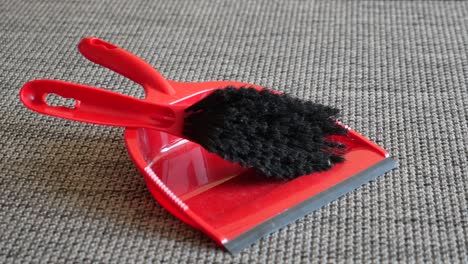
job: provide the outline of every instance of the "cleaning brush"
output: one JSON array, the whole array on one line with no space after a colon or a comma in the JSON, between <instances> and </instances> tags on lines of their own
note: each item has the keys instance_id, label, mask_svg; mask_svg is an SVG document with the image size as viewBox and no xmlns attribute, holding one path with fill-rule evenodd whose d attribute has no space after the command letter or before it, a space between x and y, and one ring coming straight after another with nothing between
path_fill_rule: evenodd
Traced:
<instances>
[{"instance_id":1,"label":"cleaning brush","mask_svg":"<svg viewBox=\"0 0 468 264\"><path fill-rule=\"evenodd\" d=\"M274 93L267 89L260 90L244 87L227 87L215 91L205 98L186 109L187 115L182 135L199 144L209 151L215 153L227 160L237 162L243 166L252 167L265 176L283 179L290 179L315 172L328 170L336 163L344 160L345 145L331 140L332 135L346 135L347 130L336 122L339 109L298 99L285 94Z\"/></svg>"},{"instance_id":2,"label":"cleaning brush","mask_svg":"<svg viewBox=\"0 0 468 264\"><path fill-rule=\"evenodd\" d=\"M264 88L251 86L240 85L236 82L183 83L167 80L148 64L134 55L114 45L95 38L84 38L79 45L79 50L88 59L115 71L142 85L147 93L146 99L139 99L100 88L56 80L37 80L26 83L20 93L22 102L32 110L45 114L72 120L114 126L154 129L188 139L203 146L207 151L214 153L229 161L236 162L245 167L253 168L266 177L281 179L292 179L296 177L330 169L335 164L344 160L345 146L333 139L346 135L347 130L336 122L340 110L335 108L302 100ZM76 100L76 104L73 108L49 106L44 100L49 93ZM212 87L220 83L228 83L232 85Z\"/></svg>"}]
</instances>

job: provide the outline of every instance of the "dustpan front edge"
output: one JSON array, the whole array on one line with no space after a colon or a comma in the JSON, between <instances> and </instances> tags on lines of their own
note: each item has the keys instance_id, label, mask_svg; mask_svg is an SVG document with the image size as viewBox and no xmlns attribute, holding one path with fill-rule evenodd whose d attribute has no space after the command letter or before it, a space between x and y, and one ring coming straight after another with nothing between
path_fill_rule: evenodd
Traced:
<instances>
[{"instance_id":1,"label":"dustpan front edge","mask_svg":"<svg viewBox=\"0 0 468 264\"><path fill-rule=\"evenodd\" d=\"M292 222L320 208L337 199L347 193L352 191L389 171L397 167L397 162L391 158L385 158L385 159L332 187L291 208L276 216L260 224L239 236L223 244L223 245L230 253L234 254L239 252L259 239L278 230Z\"/></svg>"}]
</instances>

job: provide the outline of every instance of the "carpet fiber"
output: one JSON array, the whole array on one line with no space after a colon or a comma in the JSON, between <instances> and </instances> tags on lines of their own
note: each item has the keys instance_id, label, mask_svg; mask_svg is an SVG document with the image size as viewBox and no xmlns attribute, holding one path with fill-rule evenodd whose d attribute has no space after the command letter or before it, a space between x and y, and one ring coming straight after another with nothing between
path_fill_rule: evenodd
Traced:
<instances>
[{"instance_id":1,"label":"carpet fiber","mask_svg":"<svg viewBox=\"0 0 468 264\"><path fill-rule=\"evenodd\" d=\"M356 262L466 262L468 237L467 166L468 146L468 1L226 1L55 1L0 0L0 174L0 263L61 262L243 263ZM88 62L77 52L76 45L83 36L99 37L132 51L152 64L168 78L181 81L238 80L274 88L294 96L340 107L343 111L342 121L388 150L399 163L399 168L273 234L234 256L221 249L203 234L189 227L168 213L152 199L141 176L127 155L121 129L71 122L39 115L28 110L19 102L18 89L28 80L44 78L60 79L95 85L138 97L143 95L142 88L108 70Z\"/></svg>"}]
</instances>

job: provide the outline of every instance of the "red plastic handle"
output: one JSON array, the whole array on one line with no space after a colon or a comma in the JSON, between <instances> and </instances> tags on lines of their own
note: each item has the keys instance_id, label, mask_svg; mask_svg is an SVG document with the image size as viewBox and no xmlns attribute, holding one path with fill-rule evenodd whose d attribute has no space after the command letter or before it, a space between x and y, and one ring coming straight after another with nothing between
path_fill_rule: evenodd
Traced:
<instances>
[{"instance_id":1,"label":"red plastic handle","mask_svg":"<svg viewBox=\"0 0 468 264\"><path fill-rule=\"evenodd\" d=\"M35 80L27 83L23 86L20 92L20 98L25 105L32 110L44 114L71 120L111 126L130 127L141 127L155 129L176 135L181 136L184 115L184 111L183 107L172 105L161 105L114 92L90 86L55 80ZM45 100L48 94L55 94L65 98L71 98L77 101L73 108L68 108L64 106L49 106Z\"/></svg>"},{"instance_id":2,"label":"red plastic handle","mask_svg":"<svg viewBox=\"0 0 468 264\"><path fill-rule=\"evenodd\" d=\"M158 90L169 95L174 95L175 91L166 79L155 69L149 64L140 58L129 52L121 48L97 38L91 37L84 38L79 44L78 48L82 55L89 60L112 70L126 77L143 86L147 94L149 89Z\"/></svg>"}]
</instances>

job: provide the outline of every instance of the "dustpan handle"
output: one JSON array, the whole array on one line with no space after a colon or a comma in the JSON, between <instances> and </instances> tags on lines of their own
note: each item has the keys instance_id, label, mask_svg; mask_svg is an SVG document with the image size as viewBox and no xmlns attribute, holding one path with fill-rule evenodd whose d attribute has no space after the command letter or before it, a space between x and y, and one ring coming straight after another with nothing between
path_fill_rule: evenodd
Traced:
<instances>
[{"instance_id":1,"label":"dustpan handle","mask_svg":"<svg viewBox=\"0 0 468 264\"><path fill-rule=\"evenodd\" d=\"M115 45L93 37L84 38L79 44L78 48L81 54L89 60L114 71L122 75L143 86L146 92L151 89L160 91L169 95L174 95L175 91L166 79L155 69L149 64L135 55Z\"/></svg>"},{"instance_id":2,"label":"dustpan handle","mask_svg":"<svg viewBox=\"0 0 468 264\"><path fill-rule=\"evenodd\" d=\"M21 101L30 109L43 114L71 120L104 125L124 127L142 127L160 130L176 135L181 133L183 122L183 110L176 106L170 105L162 105L156 104L129 96L99 88L73 83L55 80L35 80L27 83L23 86L20 92ZM75 105L71 107L61 106L51 106L45 101L48 94L54 94L66 98L70 98L75 100Z\"/></svg>"}]
</instances>

